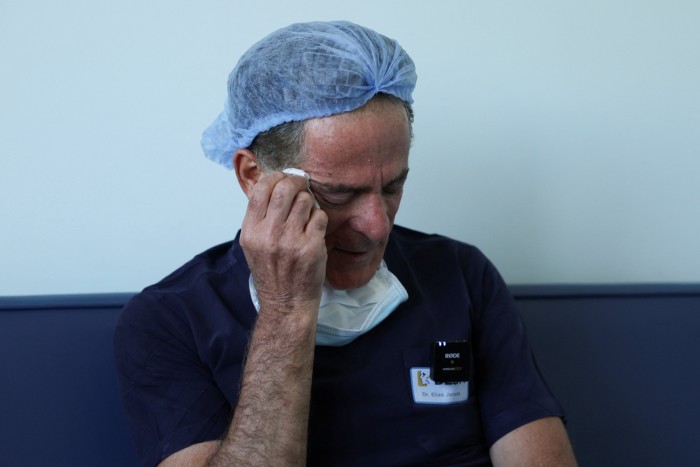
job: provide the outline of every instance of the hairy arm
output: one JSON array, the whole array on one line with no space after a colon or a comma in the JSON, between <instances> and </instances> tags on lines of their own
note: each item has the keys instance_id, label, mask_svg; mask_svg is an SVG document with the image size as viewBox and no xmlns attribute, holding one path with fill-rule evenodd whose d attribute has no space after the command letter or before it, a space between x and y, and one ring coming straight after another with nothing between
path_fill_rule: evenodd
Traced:
<instances>
[{"instance_id":1,"label":"hairy arm","mask_svg":"<svg viewBox=\"0 0 700 467\"><path fill-rule=\"evenodd\" d=\"M227 434L221 441L193 445L167 458L159 465L169 467L182 465L194 466L257 465L301 466L306 464L307 432L315 341L316 325L327 256L324 239L327 217L322 211L315 209L303 178L271 174L261 178L249 195L249 205L243 224L240 241L256 285L260 307L258 318L249 345L238 402Z\"/></svg>"},{"instance_id":2,"label":"hairy arm","mask_svg":"<svg viewBox=\"0 0 700 467\"><path fill-rule=\"evenodd\" d=\"M564 425L558 417L547 417L524 425L507 434L493 444L490 452L494 467L532 466L547 467L573 467L577 465Z\"/></svg>"},{"instance_id":3,"label":"hairy arm","mask_svg":"<svg viewBox=\"0 0 700 467\"><path fill-rule=\"evenodd\" d=\"M305 465L307 441L307 428L315 336L315 321L312 310L293 310L295 315L298 311L300 316L261 316L254 332L244 373L240 396L229 432L218 448L218 452L209 460L209 466L250 464L255 465Z\"/></svg>"}]
</instances>

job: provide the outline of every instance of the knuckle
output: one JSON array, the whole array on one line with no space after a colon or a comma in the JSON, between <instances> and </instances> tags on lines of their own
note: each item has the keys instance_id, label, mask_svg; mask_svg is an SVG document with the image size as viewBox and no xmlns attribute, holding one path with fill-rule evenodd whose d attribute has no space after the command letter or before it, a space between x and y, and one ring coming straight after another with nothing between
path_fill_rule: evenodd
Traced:
<instances>
[{"instance_id":1,"label":"knuckle","mask_svg":"<svg viewBox=\"0 0 700 467\"><path fill-rule=\"evenodd\" d=\"M296 201L301 204L305 206L309 206L313 205L313 201L312 196L307 192L309 191L300 191L296 196Z\"/></svg>"},{"instance_id":2,"label":"knuckle","mask_svg":"<svg viewBox=\"0 0 700 467\"><path fill-rule=\"evenodd\" d=\"M270 203L277 205L283 204L287 200L291 198L295 195L297 190L291 185L288 183L284 183L284 180L275 185L270 197Z\"/></svg>"}]
</instances>

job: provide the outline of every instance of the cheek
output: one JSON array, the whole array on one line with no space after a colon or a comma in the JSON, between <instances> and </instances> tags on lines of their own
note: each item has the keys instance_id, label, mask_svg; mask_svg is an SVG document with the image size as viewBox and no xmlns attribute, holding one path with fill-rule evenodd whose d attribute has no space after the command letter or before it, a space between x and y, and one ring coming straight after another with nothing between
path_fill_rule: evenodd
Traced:
<instances>
[{"instance_id":1,"label":"cheek","mask_svg":"<svg viewBox=\"0 0 700 467\"><path fill-rule=\"evenodd\" d=\"M387 203L387 215L393 220L399 209L401 203L403 192L391 198Z\"/></svg>"},{"instance_id":2,"label":"cheek","mask_svg":"<svg viewBox=\"0 0 700 467\"><path fill-rule=\"evenodd\" d=\"M385 211L387 217L393 225L395 217L399 209L402 195L394 195L385 201Z\"/></svg>"}]
</instances>

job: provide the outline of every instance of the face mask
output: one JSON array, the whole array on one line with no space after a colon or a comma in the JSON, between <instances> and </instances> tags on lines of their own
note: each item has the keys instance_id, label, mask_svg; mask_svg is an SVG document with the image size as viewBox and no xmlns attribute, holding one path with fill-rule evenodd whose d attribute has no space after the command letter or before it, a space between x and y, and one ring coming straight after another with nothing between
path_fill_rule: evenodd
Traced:
<instances>
[{"instance_id":1,"label":"face mask","mask_svg":"<svg viewBox=\"0 0 700 467\"><path fill-rule=\"evenodd\" d=\"M402 303L407 300L408 295L405 289L399 281L388 269L383 260L381 265L368 283L360 287L349 290L337 290L327 285L323 287L317 327L316 340L316 345L335 346L340 346L348 344L358 337L372 329L387 317ZM259 312L259 303L251 275L249 282L251 297L256 308Z\"/></svg>"}]
</instances>

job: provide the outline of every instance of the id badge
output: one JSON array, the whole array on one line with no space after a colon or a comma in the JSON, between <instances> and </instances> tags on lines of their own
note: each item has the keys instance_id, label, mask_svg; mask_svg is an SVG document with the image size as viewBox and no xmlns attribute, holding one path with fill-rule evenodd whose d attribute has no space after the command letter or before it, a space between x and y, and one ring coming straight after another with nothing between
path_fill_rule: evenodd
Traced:
<instances>
[{"instance_id":1,"label":"id badge","mask_svg":"<svg viewBox=\"0 0 700 467\"><path fill-rule=\"evenodd\" d=\"M437 383L430 378L430 368L415 367L410 369L410 376L413 399L416 404L424 404L441 405L454 404L464 402L469 399L469 382L465 381L456 383Z\"/></svg>"}]
</instances>

